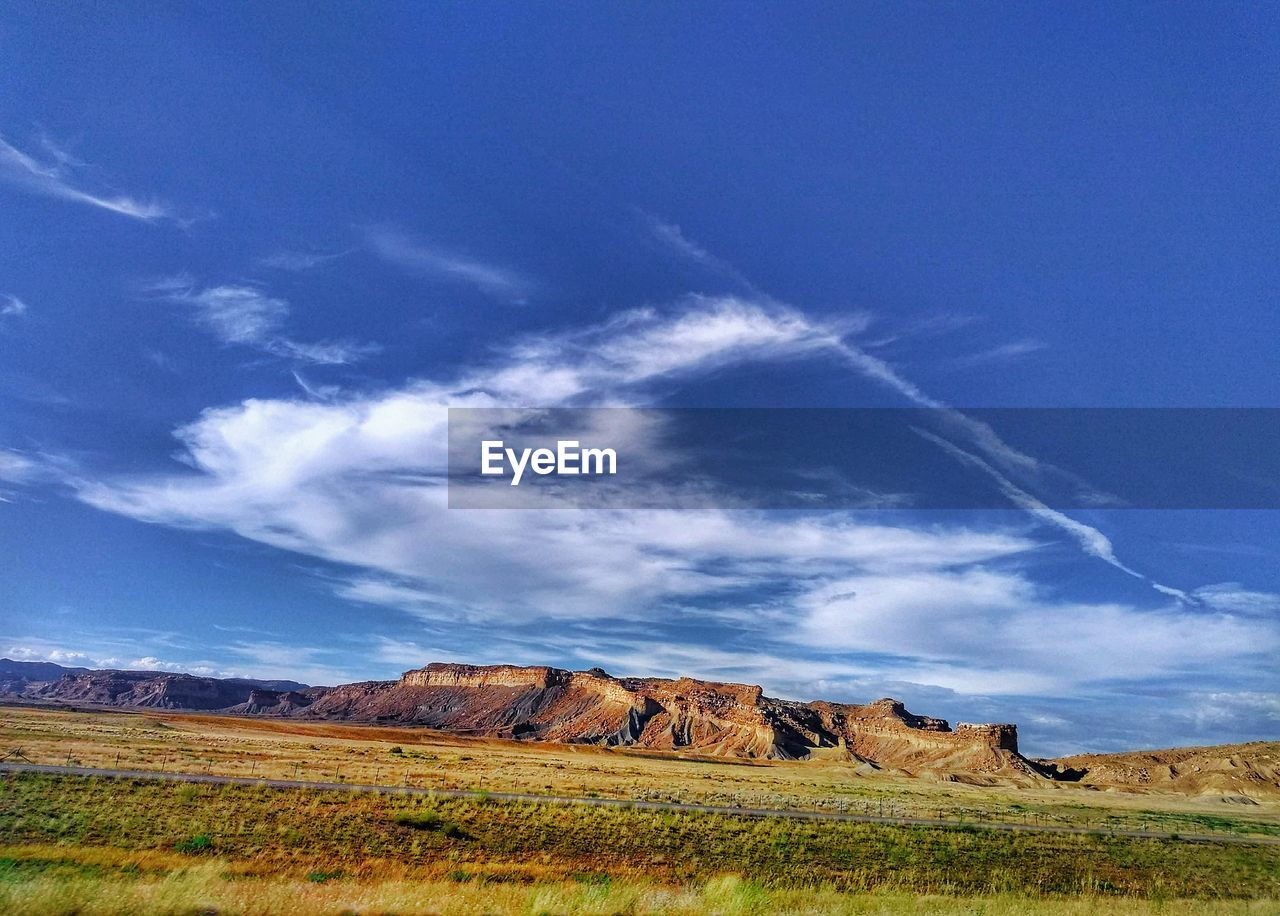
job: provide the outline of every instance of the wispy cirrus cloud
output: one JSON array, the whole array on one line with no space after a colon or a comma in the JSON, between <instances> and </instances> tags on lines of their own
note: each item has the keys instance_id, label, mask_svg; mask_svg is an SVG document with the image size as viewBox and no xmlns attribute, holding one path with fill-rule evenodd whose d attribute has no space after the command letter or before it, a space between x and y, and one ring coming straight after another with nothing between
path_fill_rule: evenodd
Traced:
<instances>
[{"instance_id":1,"label":"wispy cirrus cloud","mask_svg":"<svg viewBox=\"0 0 1280 916\"><path fill-rule=\"evenodd\" d=\"M1114 678L1141 680L1185 674L1210 675L1221 658L1259 658L1280 648L1280 633L1273 626L1226 612L1190 613L1174 602L1143 609L1124 603L1066 601L1045 593L1020 571L967 567L839 576L816 584L795 600L802 611L800 625L791 633L794 640L815 649L829 651L895 652L910 644L916 661L899 669L904 678L969 692L1051 695ZM1143 652L1133 653L1133 634L1141 634Z\"/></svg>"},{"instance_id":2,"label":"wispy cirrus cloud","mask_svg":"<svg viewBox=\"0 0 1280 916\"><path fill-rule=\"evenodd\" d=\"M287 300L270 295L258 286L239 284L201 287L190 276L179 275L157 280L144 286L144 292L166 301L192 307L198 322L223 343L250 347L279 357L320 365L341 365L357 361L377 351L377 345L344 341L300 342L283 334L283 327L292 310Z\"/></svg>"},{"instance_id":3,"label":"wispy cirrus cloud","mask_svg":"<svg viewBox=\"0 0 1280 916\"><path fill-rule=\"evenodd\" d=\"M162 658L151 654L138 654L136 646L123 642L91 648L71 647L39 638L24 637L0 650L0 654L14 661L35 662L50 662L64 667L174 672L216 677L235 677L237 673L205 660L194 659L182 661ZM131 653L125 649L135 649Z\"/></svg>"},{"instance_id":4,"label":"wispy cirrus cloud","mask_svg":"<svg viewBox=\"0 0 1280 916\"><path fill-rule=\"evenodd\" d=\"M14 187L31 193L86 205L144 222L185 221L173 207L156 199L146 199L110 190L91 190L83 164L45 139L43 143L46 153L54 161L42 161L19 149L0 137L0 179Z\"/></svg>"},{"instance_id":5,"label":"wispy cirrus cloud","mask_svg":"<svg viewBox=\"0 0 1280 916\"><path fill-rule=\"evenodd\" d=\"M785 360L847 357L841 330L772 303L700 296L668 309L640 309L570 333L533 335L500 350L491 363L388 390L316 401L264 399L207 411L177 434L191 473L79 481L79 498L104 510L159 524L229 530L259 542L339 564L348 571L329 583L338 595L375 613L394 613L452 632L489 633L495 627L536 643L550 623L599 640L598 659L630 658L617 643L620 626L687 627L694 650L754 646L761 679L772 689L789 689L776 659L802 659L835 677L840 671L974 694L1055 694L1124 677L1161 678L1217 669L1256 671L1278 646L1274 620L1215 607L1064 600L1038 587L1025 568L1040 545L1023 531L999 527L945 526L838 513L793 516L737 511L458 511L447 508L446 472L448 407L644 403L673 381L735 366ZM1125 633L1142 633L1154 648L1141 663L1121 669L1119 651L1089 651L1095 639L1116 647ZM1118 563L1108 543L1088 542L1095 555ZM1055 639L1053 626L1079 624L1078 633ZM1245 600L1223 589L1220 604ZM748 651L738 669L753 671Z\"/></svg>"},{"instance_id":6,"label":"wispy cirrus cloud","mask_svg":"<svg viewBox=\"0 0 1280 916\"><path fill-rule=\"evenodd\" d=\"M14 295L10 294L0 294L0 318L17 318L26 315L29 311L29 307L26 302Z\"/></svg>"},{"instance_id":7,"label":"wispy cirrus cloud","mask_svg":"<svg viewBox=\"0 0 1280 916\"><path fill-rule=\"evenodd\" d=\"M0 449L0 480L16 483L27 482L40 475L41 465L39 461L27 455L16 451L5 449Z\"/></svg>"},{"instance_id":8,"label":"wispy cirrus cloud","mask_svg":"<svg viewBox=\"0 0 1280 916\"><path fill-rule=\"evenodd\" d=\"M953 358L946 363L946 368L967 369L988 365L1001 364L1022 359L1031 354L1044 350L1047 346L1044 342L1029 338L1026 338L994 346L987 349Z\"/></svg>"},{"instance_id":9,"label":"wispy cirrus cloud","mask_svg":"<svg viewBox=\"0 0 1280 916\"><path fill-rule=\"evenodd\" d=\"M839 355L848 366L863 377L895 392L913 405L938 410L952 428L970 446L984 455L985 461L941 439L933 440L947 446L948 453L963 463L974 463L992 476L1014 505L1027 511L1042 522L1058 528L1080 545L1086 554L1097 558L1128 574L1145 579L1144 575L1129 568L1116 557L1110 541L1102 532L1048 506L1009 478L1015 474L1034 479L1041 476L1050 476L1067 481L1091 504L1106 505L1112 500L1109 494L1096 492L1084 481L1010 445L988 424L973 418L933 396L904 375L887 360L870 352L845 329L835 332L828 331L824 344L827 350ZM1180 600L1190 600L1185 591L1150 582L1157 591ZM685 244L696 246L684 238Z\"/></svg>"},{"instance_id":10,"label":"wispy cirrus cloud","mask_svg":"<svg viewBox=\"0 0 1280 916\"><path fill-rule=\"evenodd\" d=\"M1111 540L1102 532L1050 507L1032 494L1019 487L987 462L947 440L925 430L917 429L918 434L937 445L962 464L975 468L991 478L1010 502L1039 519L1063 531L1075 541L1086 555L1096 558L1129 575L1147 582L1160 593L1187 603L1194 603L1194 599L1186 592L1155 581L1121 562L1117 556Z\"/></svg>"},{"instance_id":11,"label":"wispy cirrus cloud","mask_svg":"<svg viewBox=\"0 0 1280 916\"><path fill-rule=\"evenodd\" d=\"M729 281L746 291L759 296L759 292L749 278L730 263L718 257L686 235L679 225L661 219L650 213L638 211L652 238L665 248L681 258Z\"/></svg>"},{"instance_id":12,"label":"wispy cirrus cloud","mask_svg":"<svg viewBox=\"0 0 1280 916\"><path fill-rule=\"evenodd\" d=\"M978 316L966 313L944 312L918 318L901 323L882 332L878 337L862 340L861 345L866 349L879 349L912 339L935 337L951 333L971 325L978 321Z\"/></svg>"},{"instance_id":13,"label":"wispy cirrus cloud","mask_svg":"<svg viewBox=\"0 0 1280 916\"><path fill-rule=\"evenodd\" d=\"M279 270L294 272L302 272L314 269L349 255L352 250L333 252L314 252L291 250L282 250L260 258L259 263L264 266Z\"/></svg>"},{"instance_id":14,"label":"wispy cirrus cloud","mask_svg":"<svg viewBox=\"0 0 1280 916\"><path fill-rule=\"evenodd\" d=\"M493 298L513 304L526 304L532 290L532 284L525 278L511 269L482 261L455 251L428 243L388 226L366 227L364 234L370 250L381 259L405 270L423 276L470 286Z\"/></svg>"}]
</instances>

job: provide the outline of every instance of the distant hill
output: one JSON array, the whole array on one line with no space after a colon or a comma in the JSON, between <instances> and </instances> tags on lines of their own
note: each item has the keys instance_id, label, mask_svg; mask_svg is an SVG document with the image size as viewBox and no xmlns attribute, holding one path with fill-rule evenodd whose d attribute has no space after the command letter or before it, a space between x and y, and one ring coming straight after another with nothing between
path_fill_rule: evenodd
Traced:
<instances>
[{"instance_id":1,"label":"distant hill","mask_svg":"<svg viewBox=\"0 0 1280 916\"><path fill-rule=\"evenodd\" d=\"M599 669L575 672L549 667L481 666L435 663L404 673L398 680L357 683L331 688L295 716L310 718L425 726L448 731L531 740L586 743L726 757L789 759L823 756L856 760L869 766L907 770L944 769L974 773L1035 776L1035 767L1019 754L1014 725L960 725L953 729L945 720L912 714L897 700L885 699L864 705L795 702L766 697L759 686L702 681L693 679L615 678Z\"/></svg>"},{"instance_id":2,"label":"distant hill","mask_svg":"<svg viewBox=\"0 0 1280 916\"><path fill-rule=\"evenodd\" d=\"M0 659L0 693L33 701L114 707L180 709L250 716L425 727L462 734L533 741L578 743L731 758L847 760L865 767L969 782L1054 780L1129 791L1157 790L1218 795L1247 804L1255 796L1280 794L1280 743L1265 743L1118 754L1082 755L1055 760L1030 760L1019 753L1016 727L1011 724L957 724L909 712L901 702L887 698L864 704L790 701L766 697L759 686L680 679L614 677L601 670L573 671L541 666L476 666L436 662L404 673L399 679L318 688L287 680L222 679L171 672L96 670Z\"/></svg>"},{"instance_id":3,"label":"distant hill","mask_svg":"<svg viewBox=\"0 0 1280 916\"><path fill-rule=\"evenodd\" d=\"M864 705L792 702L765 697L758 686L697 681L693 679L615 678L599 669L577 672L545 667L475 666L436 663L406 673L398 680L349 684L331 688L312 687L289 681L222 679L167 672L70 669L55 665L4 661L4 691L32 700L116 707L180 709L246 715L424 726L466 734L683 752L712 756L783 759L831 756L853 759L874 768L943 769L960 772L1037 777L1036 767L1019 754L1014 725L950 725L944 720L912 714L899 702L888 698Z\"/></svg>"},{"instance_id":4,"label":"distant hill","mask_svg":"<svg viewBox=\"0 0 1280 916\"><path fill-rule=\"evenodd\" d=\"M1253 794L1275 794L1280 788L1280 742L1252 742L1240 744L1181 748L1102 754L1082 754L1044 762L1051 765L1054 776L1094 787L1177 792L1191 794L1222 796L1225 800L1248 804Z\"/></svg>"},{"instance_id":5,"label":"distant hill","mask_svg":"<svg viewBox=\"0 0 1280 916\"><path fill-rule=\"evenodd\" d=\"M6 658L0 658L0 679L12 679L17 680L40 681L56 680L65 674L72 673L87 673L89 669L81 667L66 667L50 662L39 662L17 661Z\"/></svg>"},{"instance_id":6,"label":"distant hill","mask_svg":"<svg viewBox=\"0 0 1280 916\"><path fill-rule=\"evenodd\" d=\"M48 662L26 662L0 658L0 692L35 698L47 698L104 705L218 710L247 701L252 691L262 689L274 691L300 691L310 689L307 685L288 680L222 679L179 673L152 671L94 670L81 667L67 667Z\"/></svg>"}]
</instances>

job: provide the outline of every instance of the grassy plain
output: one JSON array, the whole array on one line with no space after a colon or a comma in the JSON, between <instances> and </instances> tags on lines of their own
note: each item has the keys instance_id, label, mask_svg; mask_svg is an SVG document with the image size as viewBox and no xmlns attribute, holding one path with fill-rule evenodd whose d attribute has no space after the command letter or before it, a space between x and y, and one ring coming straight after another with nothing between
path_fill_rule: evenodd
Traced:
<instances>
[{"instance_id":1,"label":"grassy plain","mask_svg":"<svg viewBox=\"0 0 1280 916\"><path fill-rule=\"evenodd\" d=\"M1156 793L1097 791L1070 784L1030 781L1022 785L985 785L869 772L841 759L753 762L640 753L624 750L463 737L427 730L165 712L82 711L0 706L0 756L18 747L31 762L179 772L557 795L574 795L766 808L794 808L977 821L1055 824L1103 829L1148 829L1166 832L1280 835L1280 797L1258 805L1228 804L1218 796L1194 797Z\"/></svg>"},{"instance_id":2,"label":"grassy plain","mask_svg":"<svg viewBox=\"0 0 1280 916\"><path fill-rule=\"evenodd\" d=\"M274 913L283 912L902 913L1280 913L1280 846L1115 837L804 821L469 799L10 774L0 777L0 913ZM464 739L414 730L255 721L168 713L73 712L0 707L0 753L18 747L35 762L114 767L143 768L282 777L347 778L353 781L555 792L731 803L749 799L790 807L829 807L852 798L876 806L881 797L899 813L949 810L1014 819L1024 811L1053 822L1167 823L1198 832L1267 833L1277 831L1277 811L1266 803L1242 812L1220 801L1092 792L1081 789L979 786L860 774L850 764L827 761L751 765L646 757L612 751Z\"/></svg>"},{"instance_id":3,"label":"grassy plain","mask_svg":"<svg viewBox=\"0 0 1280 916\"><path fill-rule=\"evenodd\" d=\"M60 883L132 885L121 892L138 895L153 884L216 879L223 893L301 881L338 885L351 892L426 882L465 896L492 885L510 885L530 895L551 888L630 893L639 889L699 895L727 874L738 876L735 894L782 900L820 893L836 904L868 893L956 898L1030 897L1039 901L1144 899L1150 901L1267 899L1280 895L1280 849L1276 846L1186 843L1181 841L812 822L540 804L233 786L179 785L159 782L12 774L0 781L0 833L10 845L0 851L0 870L17 913L23 894L41 901ZM196 868L216 863L217 873Z\"/></svg>"}]
</instances>

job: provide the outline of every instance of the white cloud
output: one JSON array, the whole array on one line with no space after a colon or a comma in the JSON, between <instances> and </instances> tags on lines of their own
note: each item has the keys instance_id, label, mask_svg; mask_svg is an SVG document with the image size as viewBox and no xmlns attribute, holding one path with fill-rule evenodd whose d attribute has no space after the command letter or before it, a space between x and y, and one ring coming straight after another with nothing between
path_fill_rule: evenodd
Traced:
<instances>
[{"instance_id":1,"label":"white cloud","mask_svg":"<svg viewBox=\"0 0 1280 916\"><path fill-rule=\"evenodd\" d=\"M816 323L794 310L732 297L692 296L675 312L648 308L627 311L602 324L573 331L530 338L502 352L502 361L461 380L461 388L486 392L501 404L541 406L569 403L634 403L634 389L663 381L701 374L729 365L753 361L775 361L822 353L837 354L843 326ZM633 398L622 398L629 389Z\"/></svg>"},{"instance_id":2,"label":"white cloud","mask_svg":"<svg viewBox=\"0 0 1280 916\"><path fill-rule=\"evenodd\" d=\"M129 660L116 666L129 670L156 671L175 673L184 673L207 677L229 677L234 675L214 665L195 662L179 662L162 659L149 655Z\"/></svg>"},{"instance_id":3,"label":"white cloud","mask_svg":"<svg viewBox=\"0 0 1280 916\"><path fill-rule=\"evenodd\" d=\"M844 353L840 332L793 311L729 298L701 298L674 312L635 310L596 328L527 339L501 352L491 365L379 393L316 401L256 399L208 411L177 433L192 473L80 482L79 498L105 510L168 525L218 528L359 570L334 585L338 594L365 607L392 608L433 623L517 627L551 620L596 630L700 621L803 647L809 660L831 653L820 669L832 678L852 672L972 692L1047 692L1119 678L1168 676L1206 664L1242 663L1277 645L1273 622L1164 606L1153 609L1062 601L1042 594L1026 576L999 568L1038 546L1016 531L869 523L864 517L732 511L460 511L447 508L445 483L447 407L643 403L658 384L737 363ZM1081 544L1104 559L1115 556L1082 525ZM783 653L769 675L792 663Z\"/></svg>"},{"instance_id":4,"label":"white cloud","mask_svg":"<svg viewBox=\"0 0 1280 916\"><path fill-rule=\"evenodd\" d=\"M70 478L73 470L72 462L63 457L32 451L22 451L0 447L0 482L25 487L43 484L55 484L64 482ZM0 490L0 502L12 502L14 493Z\"/></svg>"},{"instance_id":5,"label":"white cloud","mask_svg":"<svg viewBox=\"0 0 1280 916\"><path fill-rule=\"evenodd\" d=\"M15 318L25 315L29 310L28 304L16 296L9 294L0 294L0 318Z\"/></svg>"},{"instance_id":6,"label":"white cloud","mask_svg":"<svg viewBox=\"0 0 1280 916\"><path fill-rule=\"evenodd\" d=\"M74 173L81 164L46 141L45 145L56 160L52 163L43 163L0 138L0 179L28 192L84 204L145 222L180 219L175 211L167 205L155 200L144 200L131 196L107 191L95 192L84 189L77 180Z\"/></svg>"},{"instance_id":7,"label":"white cloud","mask_svg":"<svg viewBox=\"0 0 1280 916\"><path fill-rule=\"evenodd\" d=\"M290 250L282 250L262 258L258 261L264 266L280 270L295 272L302 272L310 270L346 256L350 251L343 251L326 253L322 252L306 252Z\"/></svg>"},{"instance_id":8,"label":"white cloud","mask_svg":"<svg viewBox=\"0 0 1280 916\"><path fill-rule=\"evenodd\" d=\"M310 343L299 342L282 334L282 329L290 313L290 304L285 300L268 294L258 287L249 285L223 285L202 288L189 276L179 275L152 282L145 287L145 291L162 299L192 307L199 323L218 339L225 343L251 347L284 358L320 365L341 365L357 361L377 351L377 346L341 341Z\"/></svg>"},{"instance_id":9,"label":"white cloud","mask_svg":"<svg viewBox=\"0 0 1280 916\"><path fill-rule=\"evenodd\" d=\"M947 364L951 368L966 369L993 364L1007 363L1045 349L1047 345L1041 341L1033 339L1023 339L1002 344L980 351L951 359Z\"/></svg>"},{"instance_id":10,"label":"white cloud","mask_svg":"<svg viewBox=\"0 0 1280 916\"><path fill-rule=\"evenodd\" d=\"M544 404L624 398L636 389L677 375L765 355L771 358L818 349L831 337L788 312L771 313L736 300L718 300L666 317L650 311L633 313L592 331L527 340L487 370L466 372L451 383L423 382L381 394L322 403L258 399L208 412L178 433L195 476L149 478L81 484L82 498L102 508L166 524L227 527L249 538L370 570L374 575L348 584L349 597L421 611L428 604L454 613L569 616L626 614L675 595L736 587L739 576L696 568L699 559L728 555L752 562L789 561L933 562L984 558L1025 549L1029 543L1017 537L967 532L919 532L807 520L787 525L711 512L694 519L680 513L627 514L500 512L448 513L444 482L447 409L450 405L492 406L534 401ZM548 567L547 550L559 551L564 562ZM448 538L423 535L448 529Z\"/></svg>"},{"instance_id":11,"label":"white cloud","mask_svg":"<svg viewBox=\"0 0 1280 916\"><path fill-rule=\"evenodd\" d=\"M916 660L899 671L905 677L966 692L1053 694L1084 684L1213 672L1228 659L1265 659L1280 649L1280 634L1272 624L1224 613L1191 613L1178 603L1145 610L1122 604L1063 601L1046 595L1022 574L978 567L842 576L820 583L795 601L803 615L792 639L815 649L899 654L907 647Z\"/></svg>"},{"instance_id":12,"label":"white cloud","mask_svg":"<svg viewBox=\"0 0 1280 916\"><path fill-rule=\"evenodd\" d=\"M730 280L746 291L756 294L756 289L747 277L728 262L716 256L693 240L686 236L679 225L665 221L651 214L640 212L652 237L662 245L683 259Z\"/></svg>"},{"instance_id":13,"label":"white cloud","mask_svg":"<svg viewBox=\"0 0 1280 916\"><path fill-rule=\"evenodd\" d=\"M1245 733L1256 730L1256 722L1267 723L1262 727L1274 733L1276 726L1280 724L1280 693L1253 691L1209 691L1193 693L1190 698L1189 716L1198 727L1213 726L1239 726L1243 720Z\"/></svg>"},{"instance_id":14,"label":"white cloud","mask_svg":"<svg viewBox=\"0 0 1280 916\"><path fill-rule=\"evenodd\" d=\"M1147 581L1158 592L1188 603L1194 600L1186 592L1151 580L1146 576L1122 563L1116 555L1111 541L1102 532L1050 507L1034 496L1014 484L988 463L942 438L926 431L917 429L918 434L937 445L957 460L981 471L993 479L1004 495L1015 505L1069 535L1086 555L1094 557L1133 577Z\"/></svg>"},{"instance_id":15,"label":"white cloud","mask_svg":"<svg viewBox=\"0 0 1280 916\"><path fill-rule=\"evenodd\" d=\"M180 660L153 654L132 640L119 639L109 640L96 647L68 648L63 644L40 638L24 637L7 644L0 655L18 661L46 661L68 667L181 673L220 678L292 679L311 684L334 684L350 682L353 678L350 669L325 663L325 659L342 658L341 651L284 645L268 641L253 642L243 641L220 646L205 646L204 651L216 651L239 661L230 665L199 658Z\"/></svg>"},{"instance_id":16,"label":"white cloud","mask_svg":"<svg viewBox=\"0 0 1280 916\"><path fill-rule=\"evenodd\" d=\"M387 227L370 227L364 231L370 249L383 260L413 273L472 286L486 295L515 304L525 304L531 291L531 284L517 273L509 269L480 261L412 238L397 230Z\"/></svg>"},{"instance_id":17,"label":"white cloud","mask_svg":"<svg viewBox=\"0 0 1280 916\"><path fill-rule=\"evenodd\" d=\"M876 349L891 346L905 340L922 337L933 337L950 333L973 324L979 318L971 314L946 312L918 318L900 325L884 333L880 337L860 342L864 349Z\"/></svg>"},{"instance_id":18,"label":"white cloud","mask_svg":"<svg viewBox=\"0 0 1280 916\"><path fill-rule=\"evenodd\" d=\"M43 645L13 644L3 650L3 656L16 661L39 662L50 662L69 667L90 667L98 664L99 659L82 652Z\"/></svg>"},{"instance_id":19,"label":"white cloud","mask_svg":"<svg viewBox=\"0 0 1280 916\"><path fill-rule=\"evenodd\" d=\"M0 449L0 480L12 483L25 483L39 476L41 472L41 467L39 462L21 453L10 450Z\"/></svg>"},{"instance_id":20,"label":"white cloud","mask_svg":"<svg viewBox=\"0 0 1280 916\"><path fill-rule=\"evenodd\" d=\"M938 418L986 456L1006 473L1032 478L1050 477L1072 486L1077 497L1092 505L1108 505L1116 501L1110 494L1100 493L1080 478L1041 461L1005 442L988 423L976 420L927 393L881 358L868 352L868 348L893 342L885 339L859 346L852 335L867 328L871 319L862 313L851 318L857 324L838 327L815 325L798 312L791 312L825 338L821 343L860 375L897 393L914 406L935 409ZM719 261L673 226L649 216L653 231L684 257L711 265ZM1060 528L1077 540L1106 540L1102 534L1060 512L1034 513L1043 521ZM969 320L959 316L939 316L918 330L955 328ZM998 358L1029 352L1035 342L1025 340L990 352ZM749 280L742 276L741 281L752 288ZM728 270L733 270L731 265L721 265Z\"/></svg>"},{"instance_id":21,"label":"white cloud","mask_svg":"<svg viewBox=\"0 0 1280 916\"><path fill-rule=\"evenodd\" d=\"M224 669L213 663L196 660L180 662L147 655L142 656L105 654L101 651L70 649L42 640L28 640L18 644L12 644L0 654L15 661L50 662L69 668L79 668L151 671L194 674L202 676L223 677L237 676L232 672Z\"/></svg>"},{"instance_id":22,"label":"white cloud","mask_svg":"<svg viewBox=\"0 0 1280 916\"><path fill-rule=\"evenodd\" d=\"M225 342L256 345L268 340L283 323L289 312L287 301L266 295L256 288L244 286L220 286L201 289L189 285L180 289L172 281L155 288L171 299L188 303L197 307L200 321L216 336Z\"/></svg>"},{"instance_id":23,"label":"white cloud","mask_svg":"<svg viewBox=\"0 0 1280 916\"><path fill-rule=\"evenodd\" d=\"M458 655L451 650L424 646L412 640L403 640L384 637L375 637L375 647L372 655L377 661L401 667L405 670L421 667L431 661L451 661L476 663L479 656L475 653L471 653L464 657ZM511 663L508 657L498 657L490 660L496 663ZM478 659L483 664L484 659Z\"/></svg>"},{"instance_id":24,"label":"white cloud","mask_svg":"<svg viewBox=\"0 0 1280 916\"><path fill-rule=\"evenodd\" d=\"M1280 615L1280 595L1248 589L1238 583L1229 582L1209 585L1198 588L1192 593L1193 597L1208 607L1225 612L1250 616L1275 617Z\"/></svg>"},{"instance_id":25,"label":"white cloud","mask_svg":"<svg viewBox=\"0 0 1280 916\"><path fill-rule=\"evenodd\" d=\"M326 663L325 659L343 659L342 653L334 650L286 644L270 641L240 641L224 647L225 651L241 659L246 672L235 676L267 680L290 679L313 685L334 685L350 682L354 679L350 669L340 664L336 665Z\"/></svg>"}]
</instances>

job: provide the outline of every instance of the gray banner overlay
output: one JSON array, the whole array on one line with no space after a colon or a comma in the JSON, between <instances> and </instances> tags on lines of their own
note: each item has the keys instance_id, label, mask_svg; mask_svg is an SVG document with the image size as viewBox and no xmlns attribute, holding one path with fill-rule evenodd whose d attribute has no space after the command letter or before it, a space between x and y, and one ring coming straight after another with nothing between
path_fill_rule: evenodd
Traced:
<instances>
[{"instance_id":1,"label":"gray banner overlay","mask_svg":"<svg viewBox=\"0 0 1280 916\"><path fill-rule=\"evenodd\" d=\"M1171 509L1280 509L1280 408L899 409L685 408L449 408L448 484L451 509L661 508L876 509L1005 509L1035 505L1055 509L1118 508Z\"/></svg>"}]
</instances>

